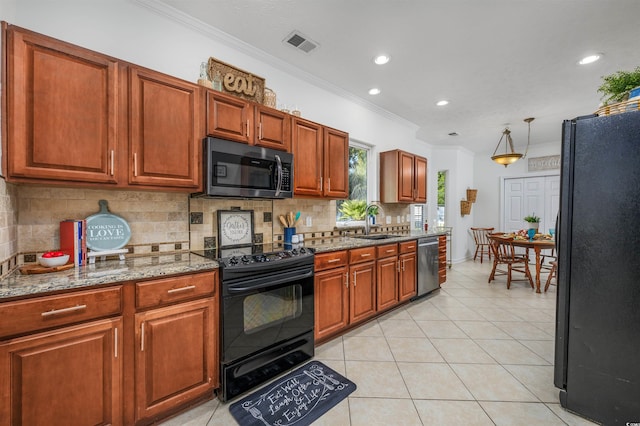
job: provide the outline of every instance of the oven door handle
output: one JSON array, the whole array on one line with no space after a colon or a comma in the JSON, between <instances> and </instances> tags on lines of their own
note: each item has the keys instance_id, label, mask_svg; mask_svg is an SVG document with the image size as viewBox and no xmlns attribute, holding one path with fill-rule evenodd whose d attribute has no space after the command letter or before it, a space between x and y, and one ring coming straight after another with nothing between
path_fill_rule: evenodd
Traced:
<instances>
[{"instance_id":1,"label":"oven door handle","mask_svg":"<svg viewBox=\"0 0 640 426\"><path fill-rule=\"evenodd\" d=\"M312 277L314 274L313 268L310 268L301 274L299 270L289 274L282 273L275 276L278 278L266 276L261 276L257 278L253 278L244 280L240 283L236 284L225 285L227 294L233 294L273 287L285 283L307 278Z\"/></svg>"}]
</instances>

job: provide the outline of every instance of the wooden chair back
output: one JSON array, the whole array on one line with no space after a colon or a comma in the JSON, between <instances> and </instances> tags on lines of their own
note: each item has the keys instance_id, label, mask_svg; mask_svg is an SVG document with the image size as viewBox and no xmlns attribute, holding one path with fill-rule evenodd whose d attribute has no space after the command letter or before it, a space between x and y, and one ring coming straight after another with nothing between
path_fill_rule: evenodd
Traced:
<instances>
[{"instance_id":1,"label":"wooden chair back","mask_svg":"<svg viewBox=\"0 0 640 426\"><path fill-rule=\"evenodd\" d=\"M491 253L490 242L488 236L494 231L494 227L488 228L471 227L471 229L474 239L476 245L476 249L474 255L474 262L479 254L480 256L481 263L483 263L483 258L484 254L488 255L489 259L491 259Z\"/></svg>"}]
</instances>

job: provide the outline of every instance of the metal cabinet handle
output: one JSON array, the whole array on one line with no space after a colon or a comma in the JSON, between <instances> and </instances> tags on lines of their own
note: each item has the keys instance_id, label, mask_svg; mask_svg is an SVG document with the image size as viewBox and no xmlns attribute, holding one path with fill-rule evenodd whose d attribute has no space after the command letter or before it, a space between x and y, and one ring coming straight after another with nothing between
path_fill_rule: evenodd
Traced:
<instances>
[{"instance_id":1,"label":"metal cabinet handle","mask_svg":"<svg viewBox=\"0 0 640 426\"><path fill-rule=\"evenodd\" d=\"M356 283L357 271L354 271L353 276L354 274L353 279L353 285L354 289L356 287Z\"/></svg>"},{"instance_id":2,"label":"metal cabinet handle","mask_svg":"<svg viewBox=\"0 0 640 426\"><path fill-rule=\"evenodd\" d=\"M349 276L348 272L345 272L345 287L348 288L349 286Z\"/></svg>"},{"instance_id":3,"label":"metal cabinet handle","mask_svg":"<svg viewBox=\"0 0 640 426\"><path fill-rule=\"evenodd\" d=\"M397 261L397 271L399 274L400 270L400 261Z\"/></svg>"},{"instance_id":4,"label":"metal cabinet handle","mask_svg":"<svg viewBox=\"0 0 640 426\"><path fill-rule=\"evenodd\" d=\"M186 286L184 287L167 290L168 295L169 294L181 292L195 289L197 287L194 285L189 285L191 286Z\"/></svg>"},{"instance_id":5,"label":"metal cabinet handle","mask_svg":"<svg viewBox=\"0 0 640 426\"><path fill-rule=\"evenodd\" d=\"M118 356L118 330L117 326L114 330L114 357L117 358Z\"/></svg>"},{"instance_id":6,"label":"metal cabinet handle","mask_svg":"<svg viewBox=\"0 0 640 426\"><path fill-rule=\"evenodd\" d=\"M143 321L141 324L141 351L144 351L145 330L145 324Z\"/></svg>"},{"instance_id":7,"label":"metal cabinet handle","mask_svg":"<svg viewBox=\"0 0 640 426\"><path fill-rule=\"evenodd\" d=\"M338 262L342 259L339 258L335 258L337 259L331 259L326 262L328 263L333 263Z\"/></svg>"},{"instance_id":8,"label":"metal cabinet handle","mask_svg":"<svg viewBox=\"0 0 640 426\"><path fill-rule=\"evenodd\" d=\"M361 254L361 257L368 257L372 254L368 253L363 253L365 254Z\"/></svg>"},{"instance_id":9,"label":"metal cabinet handle","mask_svg":"<svg viewBox=\"0 0 640 426\"><path fill-rule=\"evenodd\" d=\"M323 178L321 175L320 180L320 191L324 190L323 189Z\"/></svg>"},{"instance_id":10,"label":"metal cabinet handle","mask_svg":"<svg viewBox=\"0 0 640 426\"><path fill-rule=\"evenodd\" d=\"M404 273L405 269L405 259L403 259L402 262L402 270Z\"/></svg>"},{"instance_id":11,"label":"metal cabinet handle","mask_svg":"<svg viewBox=\"0 0 640 426\"><path fill-rule=\"evenodd\" d=\"M110 153L110 173L112 177L114 174L114 150L111 150Z\"/></svg>"},{"instance_id":12,"label":"metal cabinet handle","mask_svg":"<svg viewBox=\"0 0 640 426\"><path fill-rule=\"evenodd\" d=\"M59 309L55 309L50 311L40 313L43 318L44 317L61 314L77 311L82 310L87 308L87 307L86 303L85 305L78 305L71 307Z\"/></svg>"},{"instance_id":13,"label":"metal cabinet handle","mask_svg":"<svg viewBox=\"0 0 640 426\"><path fill-rule=\"evenodd\" d=\"M137 153L134 153L134 177L137 177Z\"/></svg>"},{"instance_id":14,"label":"metal cabinet handle","mask_svg":"<svg viewBox=\"0 0 640 426\"><path fill-rule=\"evenodd\" d=\"M263 138L263 131L262 124L260 121L259 126L259 138L257 139L262 140Z\"/></svg>"},{"instance_id":15,"label":"metal cabinet handle","mask_svg":"<svg viewBox=\"0 0 640 426\"><path fill-rule=\"evenodd\" d=\"M386 249L386 253L392 253L396 250L392 249L388 249L387 251Z\"/></svg>"},{"instance_id":16,"label":"metal cabinet handle","mask_svg":"<svg viewBox=\"0 0 640 426\"><path fill-rule=\"evenodd\" d=\"M247 120L246 123L246 135L248 139L250 137L249 124L249 120Z\"/></svg>"}]
</instances>

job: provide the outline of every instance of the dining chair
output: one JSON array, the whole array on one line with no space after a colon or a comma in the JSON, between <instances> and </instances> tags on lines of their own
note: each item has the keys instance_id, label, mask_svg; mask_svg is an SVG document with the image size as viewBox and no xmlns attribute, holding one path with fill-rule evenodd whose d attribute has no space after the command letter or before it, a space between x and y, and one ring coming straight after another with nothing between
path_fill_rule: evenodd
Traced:
<instances>
[{"instance_id":1,"label":"dining chair","mask_svg":"<svg viewBox=\"0 0 640 426\"><path fill-rule=\"evenodd\" d=\"M532 276L529 269L528 258L526 254L517 254L513 245L513 238L502 237L494 234L488 236L490 246L494 256L493 267L488 280L489 283L495 279L496 275L507 275L507 289L510 289L511 281L517 281L512 278L512 272L516 271L524 274L532 289L534 288ZM506 265L507 270L500 269L501 265Z\"/></svg>"},{"instance_id":2,"label":"dining chair","mask_svg":"<svg viewBox=\"0 0 640 426\"><path fill-rule=\"evenodd\" d=\"M550 262L551 267L544 289L545 293L548 289L552 279L556 276L557 270L557 260L555 261ZM557 284L557 279L556 281L556 286Z\"/></svg>"},{"instance_id":3,"label":"dining chair","mask_svg":"<svg viewBox=\"0 0 640 426\"><path fill-rule=\"evenodd\" d=\"M479 253L482 265L483 261L484 253L488 255L489 260L491 260L491 250L488 235L494 231L494 227L488 228L484 228L470 227L475 241L476 247L474 258L474 262Z\"/></svg>"}]
</instances>

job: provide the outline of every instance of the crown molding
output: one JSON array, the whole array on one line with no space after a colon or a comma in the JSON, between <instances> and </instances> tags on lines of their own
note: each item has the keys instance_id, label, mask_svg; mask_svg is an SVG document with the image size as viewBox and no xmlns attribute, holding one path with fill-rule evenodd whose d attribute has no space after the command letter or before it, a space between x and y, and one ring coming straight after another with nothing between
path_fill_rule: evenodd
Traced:
<instances>
[{"instance_id":1,"label":"crown molding","mask_svg":"<svg viewBox=\"0 0 640 426\"><path fill-rule=\"evenodd\" d=\"M267 53L200 20L158 0L130 0L133 2L153 12L163 16L204 35L216 41L220 42L249 56L257 59L283 72L294 76L308 83L321 88L398 123L412 128L417 132L420 126L384 109L354 94L315 76L305 71Z\"/></svg>"}]
</instances>

